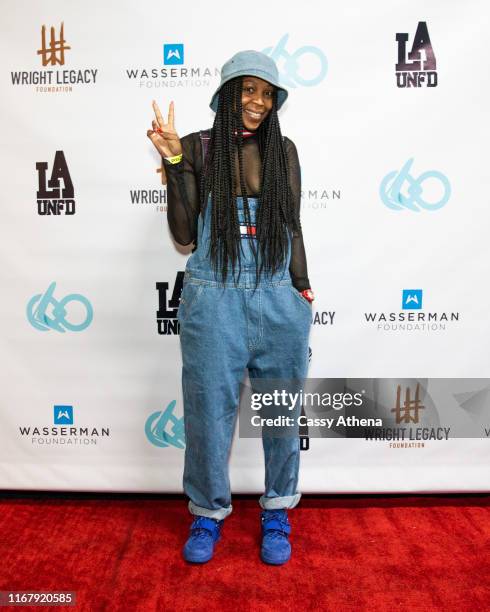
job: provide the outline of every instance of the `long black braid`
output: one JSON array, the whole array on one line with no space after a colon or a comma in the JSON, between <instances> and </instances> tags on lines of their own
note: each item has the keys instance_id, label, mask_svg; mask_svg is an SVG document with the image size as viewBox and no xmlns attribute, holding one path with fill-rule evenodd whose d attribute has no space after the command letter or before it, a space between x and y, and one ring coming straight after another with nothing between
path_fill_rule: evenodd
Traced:
<instances>
[{"instance_id":1,"label":"long black braid","mask_svg":"<svg viewBox=\"0 0 490 612\"><path fill-rule=\"evenodd\" d=\"M220 91L217 110L212 130L205 162L201 176L200 196L202 210L207 204L209 192L212 199L210 238L210 255L216 278L221 271L221 282L225 282L228 275L228 266L230 262L235 280L240 278L242 247L236 202L237 190L235 171L235 150L238 158L240 189L243 200L246 225L250 225L250 213L243 169L242 77L237 77L224 84ZM264 270L272 275L284 265L287 254L288 234L300 229L289 182L287 156L277 113L277 100L275 90L272 108L257 130L258 145L261 158L261 191L258 201L256 224L256 240L250 239L256 267L256 288ZM237 263L239 278L235 279Z\"/></svg>"}]
</instances>

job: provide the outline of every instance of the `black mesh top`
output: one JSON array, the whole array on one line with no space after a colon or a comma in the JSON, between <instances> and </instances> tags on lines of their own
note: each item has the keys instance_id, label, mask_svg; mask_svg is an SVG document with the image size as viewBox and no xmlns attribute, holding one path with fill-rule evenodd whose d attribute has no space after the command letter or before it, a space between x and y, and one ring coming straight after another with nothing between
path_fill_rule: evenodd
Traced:
<instances>
[{"instance_id":1,"label":"black mesh top","mask_svg":"<svg viewBox=\"0 0 490 612\"><path fill-rule=\"evenodd\" d=\"M187 245L196 240L198 218L200 207L199 195L200 175L202 168L202 152L199 132L193 132L181 138L183 153L183 160L175 165L163 159L167 177L167 217L170 229L174 238L179 244ZM261 160L256 135L243 138L243 163L247 196L258 197L261 188L260 181ZM291 258L289 269L293 286L299 291L310 288L307 270L307 265L302 233L301 229L293 234ZM284 140L287 153L289 166L289 179L299 220L301 192L301 179L298 155L295 144L287 136ZM239 176L238 155L236 155L236 176ZM238 191L237 195L241 195L239 181L237 179Z\"/></svg>"}]
</instances>

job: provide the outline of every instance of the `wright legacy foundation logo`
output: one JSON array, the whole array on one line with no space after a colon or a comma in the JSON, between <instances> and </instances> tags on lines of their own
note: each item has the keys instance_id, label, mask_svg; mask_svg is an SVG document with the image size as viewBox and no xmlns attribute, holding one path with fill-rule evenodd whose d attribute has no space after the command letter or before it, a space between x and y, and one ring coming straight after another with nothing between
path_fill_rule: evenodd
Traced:
<instances>
[{"instance_id":1,"label":"wright legacy foundation logo","mask_svg":"<svg viewBox=\"0 0 490 612\"><path fill-rule=\"evenodd\" d=\"M159 189L141 188L139 189L130 189L129 196L130 194L130 202L132 206L140 209L149 210L159 213L167 213L167 194L166 190Z\"/></svg>"},{"instance_id":2,"label":"wright legacy foundation logo","mask_svg":"<svg viewBox=\"0 0 490 612\"><path fill-rule=\"evenodd\" d=\"M329 326L334 326L334 320L336 313L335 311L331 311L315 310L312 319L312 325Z\"/></svg>"},{"instance_id":3,"label":"wright legacy foundation logo","mask_svg":"<svg viewBox=\"0 0 490 612\"><path fill-rule=\"evenodd\" d=\"M392 403L392 407L387 410L394 416L390 419L383 419L390 426L370 428L366 430L366 441L388 441L390 448L399 449L416 449L424 448L427 441L440 441L449 439L451 431L451 426L441 426L435 405L430 396L429 391L418 382L414 384L404 385L399 384L394 388L395 396ZM384 401L380 401L377 406L382 406Z\"/></svg>"},{"instance_id":4,"label":"wright legacy foundation logo","mask_svg":"<svg viewBox=\"0 0 490 612\"><path fill-rule=\"evenodd\" d=\"M148 188L144 187L140 188L134 188L129 189L129 200L132 207L140 210L153 211L159 213L167 213L167 192L166 188ZM163 164L163 159L160 162L160 167L156 169L156 174L159 175L159 182L164 186L166 186L167 180L165 170ZM151 164L147 166L150 168Z\"/></svg>"},{"instance_id":5,"label":"wright legacy foundation logo","mask_svg":"<svg viewBox=\"0 0 490 612\"><path fill-rule=\"evenodd\" d=\"M37 211L39 215L74 215L76 211L75 204L75 196L73 183L63 150L56 151L52 165L51 173L48 179L48 169L49 165L47 161L36 162L36 168L38 176L38 189L36 193L37 203Z\"/></svg>"},{"instance_id":6,"label":"wright legacy foundation logo","mask_svg":"<svg viewBox=\"0 0 490 612\"><path fill-rule=\"evenodd\" d=\"M398 88L405 88L436 87L438 84L438 75L436 69L436 59L430 39L426 21L418 22L411 50L407 52L407 44L409 37L409 33L396 33L397 48L396 83Z\"/></svg>"},{"instance_id":7,"label":"wright legacy foundation logo","mask_svg":"<svg viewBox=\"0 0 490 612\"><path fill-rule=\"evenodd\" d=\"M162 88L167 89L180 88L215 87L220 75L220 68L214 64L206 65L185 61L185 50L184 43L163 43L163 66L143 67L130 67L125 70L128 79L139 87L149 89Z\"/></svg>"},{"instance_id":8,"label":"wright legacy foundation logo","mask_svg":"<svg viewBox=\"0 0 490 612\"><path fill-rule=\"evenodd\" d=\"M73 48L66 41L64 29L63 21L58 34L52 25L48 37L46 24L41 26L40 47L36 52L42 66L42 70L21 70L11 71L11 81L13 86L34 86L37 93L69 93L73 91L73 86L86 85L92 85L96 83L98 68L92 68L73 69L67 68L54 68L58 66L65 66L68 53Z\"/></svg>"}]
</instances>

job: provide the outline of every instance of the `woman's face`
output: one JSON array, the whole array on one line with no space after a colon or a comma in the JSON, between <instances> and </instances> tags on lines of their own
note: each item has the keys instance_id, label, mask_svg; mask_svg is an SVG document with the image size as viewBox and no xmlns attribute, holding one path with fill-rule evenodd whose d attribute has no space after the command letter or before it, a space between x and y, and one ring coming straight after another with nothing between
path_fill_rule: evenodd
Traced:
<instances>
[{"instance_id":1,"label":"woman's face","mask_svg":"<svg viewBox=\"0 0 490 612\"><path fill-rule=\"evenodd\" d=\"M266 81L260 78L252 76L244 76L242 82L242 121L245 129L252 131L257 130L262 122L267 116L272 108L275 87Z\"/></svg>"}]
</instances>

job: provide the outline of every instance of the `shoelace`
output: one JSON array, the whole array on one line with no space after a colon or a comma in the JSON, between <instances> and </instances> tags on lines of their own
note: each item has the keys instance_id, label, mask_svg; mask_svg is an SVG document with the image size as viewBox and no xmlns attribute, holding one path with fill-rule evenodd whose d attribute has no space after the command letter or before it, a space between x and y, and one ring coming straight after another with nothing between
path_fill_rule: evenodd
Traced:
<instances>
[{"instance_id":1,"label":"shoelace","mask_svg":"<svg viewBox=\"0 0 490 612\"><path fill-rule=\"evenodd\" d=\"M282 539L288 536L287 532L285 531L274 528L267 530L267 536L272 539ZM268 513L267 520L275 519L276 520L286 527L289 525L283 514L278 512Z\"/></svg>"},{"instance_id":2,"label":"shoelace","mask_svg":"<svg viewBox=\"0 0 490 612\"><path fill-rule=\"evenodd\" d=\"M272 540L282 540L286 537L287 539L287 533L284 533L286 532L274 529L272 530L268 530L267 533L267 537Z\"/></svg>"},{"instance_id":3,"label":"shoelace","mask_svg":"<svg viewBox=\"0 0 490 612\"><path fill-rule=\"evenodd\" d=\"M192 530L192 534L193 538L198 539L202 539L212 537L212 536L211 532L207 529L203 528L197 528Z\"/></svg>"},{"instance_id":4,"label":"shoelace","mask_svg":"<svg viewBox=\"0 0 490 612\"><path fill-rule=\"evenodd\" d=\"M200 526L202 522L200 519L195 520L191 529L193 537L202 539L206 537L206 538L213 537L213 535L210 529Z\"/></svg>"}]
</instances>

